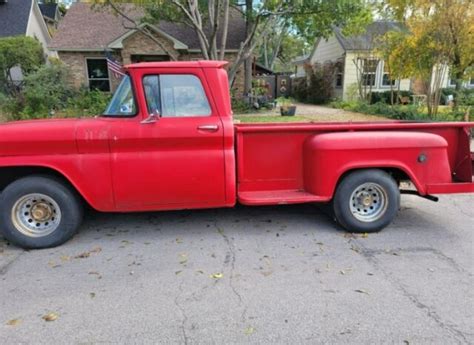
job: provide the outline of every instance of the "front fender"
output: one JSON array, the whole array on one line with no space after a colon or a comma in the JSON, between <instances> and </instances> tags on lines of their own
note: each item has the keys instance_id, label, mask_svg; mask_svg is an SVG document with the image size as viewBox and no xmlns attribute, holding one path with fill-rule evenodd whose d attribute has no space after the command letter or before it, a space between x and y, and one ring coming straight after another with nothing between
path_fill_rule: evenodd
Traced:
<instances>
[{"instance_id":1,"label":"front fender","mask_svg":"<svg viewBox=\"0 0 474 345\"><path fill-rule=\"evenodd\" d=\"M393 168L398 169L406 173L414 184L420 194L426 194L426 185L436 183L451 183L451 170L449 164L447 149L448 144L445 139L438 135L420 132L384 131L368 131L366 132L344 132L317 134L307 139L303 147L304 167L304 182L305 190L316 195L326 197L332 197L339 180L344 174L351 170L367 168Z\"/></svg>"}]
</instances>

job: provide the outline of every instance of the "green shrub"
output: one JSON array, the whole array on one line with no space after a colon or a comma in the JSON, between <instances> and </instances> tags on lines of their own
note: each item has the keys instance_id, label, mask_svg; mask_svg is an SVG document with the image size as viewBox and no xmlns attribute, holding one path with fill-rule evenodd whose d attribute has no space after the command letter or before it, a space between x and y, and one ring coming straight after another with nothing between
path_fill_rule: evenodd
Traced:
<instances>
[{"instance_id":1,"label":"green shrub","mask_svg":"<svg viewBox=\"0 0 474 345\"><path fill-rule=\"evenodd\" d=\"M68 73L65 67L59 63L42 66L32 73L25 77L24 100L24 107L21 112L22 118L45 118L57 111L65 108L69 98L75 93L68 82Z\"/></svg>"},{"instance_id":2,"label":"green shrub","mask_svg":"<svg viewBox=\"0 0 474 345\"><path fill-rule=\"evenodd\" d=\"M230 90L231 100L231 105L232 109L235 114L241 114L250 113L252 110L252 108L248 101L244 98L240 96L236 95L237 91L236 89L232 89Z\"/></svg>"},{"instance_id":3,"label":"green shrub","mask_svg":"<svg viewBox=\"0 0 474 345\"><path fill-rule=\"evenodd\" d=\"M334 79L337 63L332 63L328 62L323 64L316 64L313 66L305 68L308 79L304 78L300 78L293 80L293 94L296 99L302 102L314 104L326 104L330 102L333 97L334 91Z\"/></svg>"},{"instance_id":4,"label":"green shrub","mask_svg":"<svg viewBox=\"0 0 474 345\"><path fill-rule=\"evenodd\" d=\"M16 95L19 91L18 84L11 79L10 73L14 67L19 66L23 75L26 76L44 63L43 49L40 42L35 38L23 36L15 36L11 37L0 38L0 91L8 95Z\"/></svg>"},{"instance_id":5,"label":"green shrub","mask_svg":"<svg viewBox=\"0 0 474 345\"><path fill-rule=\"evenodd\" d=\"M93 116L102 114L105 110L110 100L112 95L109 93L102 92L97 90L90 90L84 86L72 96L68 101L67 107L65 110L65 117Z\"/></svg>"},{"instance_id":6,"label":"green shrub","mask_svg":"<svg viewBox=\"0 0 474 345\"><path fill-rule=\"evenodd\" d=\"M464 121L465 114L464 110L451 111L443 112L439 112L435 117L431 118L423 111L423 109L415 105L399 105L391 106L381 102L373 104L370 104L366 102L356 101L336 101L331 103L331 107L352 111L368 114L385 116L385 117L396 120L423 121ZM474 121L474 109L470 109L470 119Z\"/></svg>"},{"instance_id":7,"label":"green shrub","mask_svg":"<svg viewBox=\"0 0 474 345\"><path fill-rule=\"evenodd\" d=\"M452 96L458 99L458 105L463 106L474 106L474 89L464 88L463 88L457 92L455 89L450 87L451 88L443 88L441 91L440 104L447 104L448 102L448 96Z\"/></svg>"},{"instance_id":8,"label":"green shrub","mask_svg":"<svg viewBox=\"0 0 474 345\"><path fill-rule=\"evenodd\" d=\"M372 92L371 95L371 99L370 103L372 104L379 103L391 104L391 100L392 94L390 90L386 90L388 91L376 92ZM393 100L394 104L400 103L399 102L399 97L408 97L411 99L412 94L414 93L410 91L400 90L401 91L394 90L393 95Z\"/></svg>"}]
</instances>

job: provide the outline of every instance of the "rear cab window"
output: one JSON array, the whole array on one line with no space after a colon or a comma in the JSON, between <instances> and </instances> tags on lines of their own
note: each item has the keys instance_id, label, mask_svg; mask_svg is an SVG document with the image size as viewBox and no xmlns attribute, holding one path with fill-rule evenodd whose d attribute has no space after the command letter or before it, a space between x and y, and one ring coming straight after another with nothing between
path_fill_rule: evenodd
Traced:
<instances>
[{"instance_id":1,"label":"rear cab window","mask_svg":"<svg viewBox=\"0 0 474 345\"><path fill-rule=\"evenodd\" d=\"M148 112L150 114L152 113L159 114L163 117L202 117L211 116L211 108L200 79L197 76L189 74L164 74L160 75L146 75L143 79L143 86L145 94Z\"/></svg>"}]
</instances>

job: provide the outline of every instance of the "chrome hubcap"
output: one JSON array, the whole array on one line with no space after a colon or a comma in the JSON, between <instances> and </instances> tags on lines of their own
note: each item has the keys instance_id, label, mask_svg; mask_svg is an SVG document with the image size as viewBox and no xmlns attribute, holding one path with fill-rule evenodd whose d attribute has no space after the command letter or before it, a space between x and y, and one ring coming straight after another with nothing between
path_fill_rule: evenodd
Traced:
<instances>
[{"instance_id":1,"label":"chrome hubcap","mask_svg":"<svg viewBox=\"0 0 474 345\"><path fill-rule=\"evenodd\" d=\"M356 188L352 194L349 201L350 203L350 210L354 217L360 221L365 222L372 222L381 218L386 211L388 204L387 194L384 188L378 184L374 183L364 183Z\"/></svg>"},{"instance_id":2,"label":"chrome hubcap","mask_svg":"<svg viewBox=\"0 0 474 345\"><path fill-rule=\"evenodd\" d=\"M13 224L18 231L30 237L40 237L49 235L57 229L61 220L61 210L55 200L46 195L38 193L26 195L17 200L12 209L11 218Z\"/></svg>"}]
</instances>

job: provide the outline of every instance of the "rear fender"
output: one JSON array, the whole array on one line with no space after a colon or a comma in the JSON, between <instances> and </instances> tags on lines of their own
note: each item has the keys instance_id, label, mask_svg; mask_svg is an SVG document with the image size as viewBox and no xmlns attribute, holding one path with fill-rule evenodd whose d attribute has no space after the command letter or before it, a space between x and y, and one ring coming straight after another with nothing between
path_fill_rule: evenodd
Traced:
<instances>
[{"instance_id":1,"label":"rear fender","mask_svg":"<svg viewBox=\"0 0 474 345\"><path fill-rule=\"evenodd\" d=\"M384 131L373 131L369 132L344 132L317 134L307 139L303 147L304 167L304 186L306 191L319 196L332 197L338 182L343 175L352 170L371 168L399 169L407 175L422 195L426 194L426 185L436 183L448 183L452 181L452 176L449 164L446 140L438 135L420 132Z\"/></svg>"}]
</instances>

